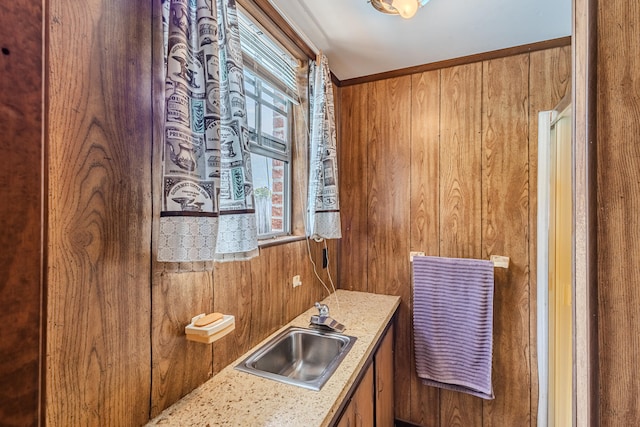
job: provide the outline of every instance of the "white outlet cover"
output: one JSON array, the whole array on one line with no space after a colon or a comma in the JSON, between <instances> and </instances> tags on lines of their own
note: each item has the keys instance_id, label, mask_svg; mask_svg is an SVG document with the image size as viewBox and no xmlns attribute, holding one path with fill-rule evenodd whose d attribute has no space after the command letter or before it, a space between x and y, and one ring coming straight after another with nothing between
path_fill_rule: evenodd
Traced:
<instances>
[{"instance_id":1,"label":"white outlet cover","mask_svg":"<svg viewBox=\"0 0 640 427\"><path fill-rule=\"evenodd\" d=\"M294 277L293 275L292 283L293 287L301 286L302 284L301 280L299 275L295 275Z\"/></svg>"}]
</instances>

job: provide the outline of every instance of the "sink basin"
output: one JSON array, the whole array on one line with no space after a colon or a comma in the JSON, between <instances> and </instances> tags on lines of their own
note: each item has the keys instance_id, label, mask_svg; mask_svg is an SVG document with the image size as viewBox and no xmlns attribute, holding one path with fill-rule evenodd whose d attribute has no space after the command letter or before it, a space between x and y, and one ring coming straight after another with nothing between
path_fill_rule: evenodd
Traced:
<instances>
[{"instance_id":1,"label":"sink basin","mask_svg":"<svg viewBox=\"0 0 640 427\"><path fill-rule=\"evenodd\" d=\"M266 343L236 366L235 369L278 381L318 391L335 371L355 342L357 338L341 334L297 327L289 327Z\"/></svg>"}]
</instances>

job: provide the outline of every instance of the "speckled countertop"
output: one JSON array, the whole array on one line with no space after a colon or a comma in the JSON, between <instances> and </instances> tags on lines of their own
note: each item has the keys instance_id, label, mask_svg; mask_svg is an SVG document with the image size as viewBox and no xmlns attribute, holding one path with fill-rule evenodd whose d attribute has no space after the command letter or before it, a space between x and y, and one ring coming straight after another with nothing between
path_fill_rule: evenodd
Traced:
<instances>
[{"instance_id":1,"label":"speckled countertop","mask_svg":"<svg viewBox=\"0 0 640 427\"><path fill-rule=\"evenodd\" d=\"M331 316L346 326L345 334L357 337L356 342L338 368L320 391L314 391L238 371L233 368L256 348L249 351L202 385L165 410L149 422L147 426L258 426L262 427L305 426L328 426L342 402L393 315L400 302L400 297L359 292L337 290L338 305L334 294L323 301L330 307ZM308 326L310 316L318 312L312 307L263 341L258 347L288 326Z\"/></svg>"}]
</instances>

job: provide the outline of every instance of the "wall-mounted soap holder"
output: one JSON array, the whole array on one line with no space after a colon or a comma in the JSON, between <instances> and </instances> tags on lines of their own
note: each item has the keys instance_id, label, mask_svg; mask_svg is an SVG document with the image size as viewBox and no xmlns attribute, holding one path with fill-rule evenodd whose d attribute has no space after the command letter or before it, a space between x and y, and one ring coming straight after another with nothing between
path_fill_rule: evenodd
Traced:
<instances>
[{"instance_id":1,"label":"wall-mounted soap holder","mask_svg":"<svg viewBox=\"0 0 640 427\"><path fill-rule=\"evenodd\" d=\"M235 317L232 315L220 315L216 313L207 314L203 313L192 318L191 323L186 326L185 329L186 338L189 340L202 343L211 343L227 335L235 329ZM208 319L211 319L211 323L207 323Z\"/></svg>"}]
</instances>

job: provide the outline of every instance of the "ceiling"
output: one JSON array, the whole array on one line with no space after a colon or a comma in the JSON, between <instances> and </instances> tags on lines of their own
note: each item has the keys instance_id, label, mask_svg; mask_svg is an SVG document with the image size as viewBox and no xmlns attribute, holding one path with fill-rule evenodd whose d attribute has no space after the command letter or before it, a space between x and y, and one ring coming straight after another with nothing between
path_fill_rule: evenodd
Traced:
<instances>
[{"instance_id":1,"label":"ceiling","mask_svg":"<svg viewBox=\"0 0 640 427\"><path fill-rule=\"evenodd\" d=\"M571 18L572 0L430 0L410 21L395 15L385 15L375 10L367 0L269 0L273 5L311 47L322 50L328 57L331 69L338 79L343 80L480 53L567 36L571 34Z\"/></svg>"}]
</instances>

